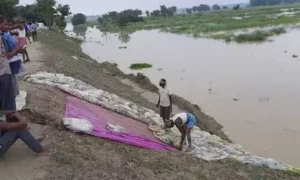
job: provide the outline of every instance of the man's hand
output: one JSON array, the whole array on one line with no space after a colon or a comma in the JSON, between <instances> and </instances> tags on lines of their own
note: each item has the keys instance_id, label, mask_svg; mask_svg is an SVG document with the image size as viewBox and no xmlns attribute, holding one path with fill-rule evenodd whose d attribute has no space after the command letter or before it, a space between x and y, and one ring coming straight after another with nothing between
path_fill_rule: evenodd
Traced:
<instances>
[{"instance_id":1,"label":"man's hand","mask_svg":"<svg viewBox=\"0 0 300 180\"><path fill-rule=\"evenodd\" d=\"M28 122L26 118L20 114L18 113L16 113L11 116L14 118L19 122L22 129L27 129L28 125Z\"/></svg>"},{"instance_id":2,"label":"man's hand","mask_svg":"<svg viewBox=\"0 0 300 180\"><path fill-rule=\"evenodd\" d=\"M21 53L21 54L25 52L26 51L22 48L24 47L18 47L17 49L17 53Z\"/></svg>"}]
</instances>

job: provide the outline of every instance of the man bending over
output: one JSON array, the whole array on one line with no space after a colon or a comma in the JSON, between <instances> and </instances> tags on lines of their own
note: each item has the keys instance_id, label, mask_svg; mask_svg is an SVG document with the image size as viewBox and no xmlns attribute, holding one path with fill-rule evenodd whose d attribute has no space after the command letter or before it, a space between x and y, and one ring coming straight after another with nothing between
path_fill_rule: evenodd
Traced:
<instances>
[{"instance_id":1,"label":"man bending over","mask_svg":"<svg viewBox=\"0 0 300 180\"><path fill-rule=\"evenodd\" d=\"M190 151L192 147L191 140L191 134L190 134L192 129L195 125L196 121L196 119L194 115L190 113L180 113L178 114L166 121L166 125L169 129L170 128L174 127L174 125L178 128L181 133L181 138L180 145L177 149L182 150L183 145L185 141L186 136L187 137L189 145L187 151Z\"/></svg>"}]
</instances>

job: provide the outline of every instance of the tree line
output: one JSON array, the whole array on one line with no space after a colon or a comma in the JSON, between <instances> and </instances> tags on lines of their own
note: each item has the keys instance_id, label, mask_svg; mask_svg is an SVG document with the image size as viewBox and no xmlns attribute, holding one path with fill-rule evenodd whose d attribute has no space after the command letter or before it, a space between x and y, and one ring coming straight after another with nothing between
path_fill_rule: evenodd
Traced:
<instances>
[{"instance_id":1,"label":"tree line","mask_svg":"<svg viewBox=\"0 0 300 180\"><path fill-rule=\"evenodd\" d=\"M47 26L50 27L54 25L55 24L59 29L63 30L66 26L65 17L69 16L71 14L69 5L67 5L57 4L56 0L36 0L35 3L26 6L18 5L19 4L19 0L1 0L0 3L0 14L1 14L10 19L17 18L18 18L23 21L38 21L43 23Z\"/></svg>"},{"instance_id":2,"label":"tree line","mask_svg":"<svg viewBox=\"0 0 300 180\"><path fill-rule=\"evenodd\" d=\"M222 9L225 10L229 8L226 6L221 6L217 4L214 4L214 5L210 7L209 5L205 4L201 4L198 6L193 6L192 8L188 8L185 10L187 14L198 13L205 12L213 10L217 11ZM240 6L239 4L235 6L234 5L233 10L238 10Z\"/></svg>"},{"instance_id":3,"label":"tree line","mask_svg":"<svg viewBox=\"0 0 300 180\"><path fill-rule=\"evenodd\" d=\"M250 0L250 5L253 6L258 6L271 5L275 5L284 4L293 3L300 2L300 0Z\"/></svg>"},{"instance_id":4,"label":"tree line","mask_svg":"<svg viewBox=\"0 0 300 180\"><path fill-rule=\"evenodd\" d=\"M107 25L108 23L112 23L117 25L120 26L125 26L130 22L137 22L144 21L144 19L140 16L144 13L140 10L138 9L132 10L134 9L128 9L120 12L112 11L105 14L98 18L98 22L103 25Z\"/></svg>"}]
</instances>

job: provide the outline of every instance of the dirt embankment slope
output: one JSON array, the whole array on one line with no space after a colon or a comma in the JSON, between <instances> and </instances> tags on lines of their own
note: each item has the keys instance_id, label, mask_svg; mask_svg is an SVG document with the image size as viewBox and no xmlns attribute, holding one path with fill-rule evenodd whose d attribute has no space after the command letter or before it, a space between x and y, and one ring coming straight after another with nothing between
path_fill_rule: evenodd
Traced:
<instances>
[{"instance_id":1,"label":"dirt embankment slope","mask_svg":"<svg viewBox=\"0 0 300 180\"><path fill-rule=\"evenodd\" d=\"M214 179L226 180L239 179L237 180L276 179L296 180L300 178L298 175L291 172L285 172L272 170L265 168L242 164L234 160L229 159L211 162L206 161L198 158L189 156L183 153L152 151L134 147L124 144L109 141L89 136L73 134L63 129L60 121L64 111L64 93L54 88L41 85L35 85L25 82L21 82L21 89L28 91L28 104L26 109L22 111L33 123L37 123L42 125L46 125L46 131L48 134L48 146L51 150L56 152L45 165L42 166L38 169L45 172L42 177L35 177L38 179L71 179L110 179L153 179L157 180L162 179L187 179L191 180L207 179L216 180ZM109 63L105 63L99 64L82 53L78 43L69 41L67 37L59 33L46 31L46 34L40 34L41 46L35 51L31 51L31 53L42 53L41 57L38 61L41 65L30 70L33 72L39 70L61 73L84 81L94 86L118 95L124 98L146 107L157 111L155 105L146 100L137 92L133 91L131 87L124 84L120 83L120 79L127 78L137 83L143 88L153 91L157 91L156 87L151 84L147 78L142 76L136 77L122 73L118 68ZM202 113L198 107L189 103L181 98L176 97L175 102L181 109L190 110L198 116L200 122L199 126L203 129L220 136L225 139L229 138L221 131L221 127L216 121ZM78 59L73 58L72 56L78 57Z\"/></svg>"}]
</instances>

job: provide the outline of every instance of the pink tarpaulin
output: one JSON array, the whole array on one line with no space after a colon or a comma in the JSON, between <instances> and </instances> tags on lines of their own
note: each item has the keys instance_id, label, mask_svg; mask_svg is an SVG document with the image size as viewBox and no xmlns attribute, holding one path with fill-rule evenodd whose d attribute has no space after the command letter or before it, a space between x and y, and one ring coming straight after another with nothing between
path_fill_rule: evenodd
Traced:
<instances>
[{"instance_id":1,"label":"pink tarpaulin","mask_svg":"<svg viewBox=\"0 0 300 180\"><path fill-rule=\"evenodd\" d=\"M84 119L88 120L93 124L93 128L92 135L99 137L108 139L133 145L144 148L158 150L175 150L175 149L163 143L153 136L150 130L148 130L148 125L144 123L121 115L112 111L105 109L101 107L87 102L71 96L67 96L66 100L66 104L65 117L74 118ZM108 124L117 125L122 127L125 129L121 132L115 132L107 129L106 127Z\"/></svg>"}]
</instances>

